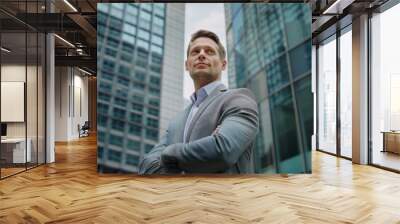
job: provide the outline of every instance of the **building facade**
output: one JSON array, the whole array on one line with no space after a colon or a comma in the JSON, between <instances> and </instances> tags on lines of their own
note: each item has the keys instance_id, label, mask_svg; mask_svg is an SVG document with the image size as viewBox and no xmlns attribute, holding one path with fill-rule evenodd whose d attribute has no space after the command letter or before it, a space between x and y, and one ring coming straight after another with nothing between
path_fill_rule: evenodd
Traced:
<instances>
[{"instance_id":1,"label":"building facade","mask_svg":"<svg viewBox=\"0 0 400 224\"><path fill-rule=\"evenodd\" d=\"M166 129L169 121L179 111L183 109L183 67L184 57L183 53L184 29L184 4L142 3L100 3L98 7L98 32L97 36L98 46L98 148L98 168L100 172L136 172L139 161L144 154L152 149Z\"/></svg>"},{"instance_id":2,"label":"building facade","mask_svg":"<svg viewBox=\"0 0 400 224\"><path fill-rule=\"evenodd\" d=\"M311 138L313 127L313 97L311 89L311 11L308 4L250 4L236 3L234 4L225 4L225 9L229 74L229 87L245 87L251 89L256 97L260 115L260 128L255 149L256 173L311 173Z\"/></svg>"}]
</instances>

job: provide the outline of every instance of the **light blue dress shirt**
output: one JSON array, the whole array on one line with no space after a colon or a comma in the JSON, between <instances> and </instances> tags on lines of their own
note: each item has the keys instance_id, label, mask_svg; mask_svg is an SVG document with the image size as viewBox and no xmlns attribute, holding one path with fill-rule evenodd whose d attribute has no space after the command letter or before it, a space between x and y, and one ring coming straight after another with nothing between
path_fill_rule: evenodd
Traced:
<instances>
[{"instance_id":1,"label":"light blue dress shirt","mask_svg":"<svg viewBox=\"0 0 400 224\"><path fill-rule=\"evenodd\" d=\"M192 106L187 119L186 124L185 122L184 134L183 139L186 144L186 140L188 129L193 118L201 104L214 89L221 84L222 84L221 81L217 80L215 81L210 83L204 86L191 95Z\"/></svg>"}]
</instances>

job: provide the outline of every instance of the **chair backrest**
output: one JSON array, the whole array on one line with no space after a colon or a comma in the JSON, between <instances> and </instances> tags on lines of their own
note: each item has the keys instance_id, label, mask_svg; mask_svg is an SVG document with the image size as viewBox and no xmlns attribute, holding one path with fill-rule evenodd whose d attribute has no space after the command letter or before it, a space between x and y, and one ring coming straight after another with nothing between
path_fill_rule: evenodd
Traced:
<instances>
[{"instance_id":1,"label":"chair backrest","mask_svg":"<svg viewBox=\"0 0 400 224\"><path fill-rule=\"evenodd\" d=\"M86 128L89 129L90 128L90 124L89 121L85 121L84 126L83 124L82 128Z\"/></svg>"}]
</instances>

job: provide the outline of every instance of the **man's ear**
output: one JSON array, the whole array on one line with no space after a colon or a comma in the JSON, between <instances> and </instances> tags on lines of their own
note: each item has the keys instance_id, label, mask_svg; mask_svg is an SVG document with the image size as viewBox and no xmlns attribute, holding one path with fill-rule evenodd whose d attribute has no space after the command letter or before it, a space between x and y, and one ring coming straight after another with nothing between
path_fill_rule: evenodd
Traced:
<instances>
[{"instance_id":1,"label":"man's ear","mask_svg":"<svg viewBox=\"0 0 400 224\"><path fill-rule=\"evenodd\" d=\"M225 70L226 68L227 62L225 58L222 62L222 70Z\"/></svg>"},{"instance_id":2,"label":"man's ear","mask_svg":"<svg viewBox=\"0 0 400 224\"><path fill-rule=\"evenodd\" d=\"M185 64L185 70L188 71L189 71L188 68L188 61L186 59Z\"/></svg>"}]
</instances>

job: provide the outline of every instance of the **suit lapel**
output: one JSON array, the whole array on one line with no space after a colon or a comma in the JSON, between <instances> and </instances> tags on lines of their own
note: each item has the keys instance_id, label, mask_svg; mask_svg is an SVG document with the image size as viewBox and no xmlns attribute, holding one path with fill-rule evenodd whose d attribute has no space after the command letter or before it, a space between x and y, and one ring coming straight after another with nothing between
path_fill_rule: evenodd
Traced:
<instances>
[{"instance_id":1,"label":"suit lapel","mask_svg":"<svg viewBox=\"0 0 400 224\"><path fill-rule=\"evenodd\" d=\"M222 85L217 86L210 94L201 104L191 122L188 128L188 132L186 135L185 143L186 142L188 142L194 126L195 126L195 124L201 115L212 101L216 99L217 97L221 92L226 90L226 89L225 85L221 84ZM187 119L188 114L187 112L186 117Z\"/></svg>"}]
</instances>

